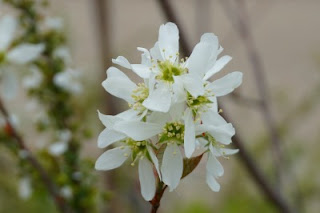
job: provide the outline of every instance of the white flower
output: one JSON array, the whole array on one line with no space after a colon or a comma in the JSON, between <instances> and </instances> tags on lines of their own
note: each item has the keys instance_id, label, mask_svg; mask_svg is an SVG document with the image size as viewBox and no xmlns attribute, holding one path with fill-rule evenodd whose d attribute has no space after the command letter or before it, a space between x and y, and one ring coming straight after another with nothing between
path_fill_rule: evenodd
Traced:
<instances>
[{"instance_id":1,"label":"white flower","mask_svg":"<svg viewBox=\"0 0 320 213\"><path fill-rule=\"evenodd\" d=\"M82 92L82 86L80 83L80 78L81 76L78 70L76 70L68 68L65 71L57 73L54 77L53 82L54 80L55 85L69 92L74 94L78 94Z\"/></svg>"},{"instance_id":2,"label":"white flower","mask_svg":"<svg viewBox=\"0 0 320 213\"><path fill-rule=\"evenodd\" d=\"M52 144L51 144L48 149L48 151L51 155L55 156L59 156L64 153L67 149L68 148L68 144L64 142L56 142Z\"/></svg>"},{"instance_id":3,"label":"white flower","mask_svg":"<svg viewBox=\"0 0 320 213\"><path fill-rule=\"evenodd\" d=\"M47 30L62 30L64 26L63 21L63 19L59 17L46 17L44 21L44 28Z\"/></svg>"},{"instance_id":4,"label":"white flower","mask_svg":"<svg viewBox=\"0 0 320 213\"><path fill-rule=\"evenodd\" d=\"M60 192L63 197L68 199L72 197L73 194L72 189L70 186L65 186L61 188Z\"/></svg>"},{"instance_id":5,"label":"white flower","mask_svg":"<svg viewBox=\"0 0 320 213\"><path fill-rule=\"evenodd\" d=\"M23 85L26 89L30 89L38 87L42 83L43 77L42 73L41 73L37 67L33 66L30 69L30 73L26 74L28 75L24 77L22 83Z\"/></svg>"},{"instance_id":6,"label":"white flower","mask_svg":"<svg viewBox=\"0 0 320 213\"><path fill-rule=\"evenodd\" d=\"M2 97L3 97L7 100L9 100L13 98L17 94L18 88L18 79L15 72L14 71L11 66L1 67L1 64L0 67L0 87L1 91L0 92Z\"/></svg>"},{"instance_id":7,"label":"white flower","mask_svg":"<svg viewBox=\"0 0 320 213\"><path fill-rule=\"evenodd\" d=\"M208 159L206 168L207 172L206 178L208 186L214 191L220 191L220 186L216 180L216 178L221 177L224 172L223 167L217 159L217 157L230 155L234 154L238 152L238 150L229 149L223 148L231 143L231 137L236 133L232 125L232 124L226 122L217 112L213 111L209 111L202 114L202 124L196 126L196 130L198 135L202 134L204 136L198 139L203 146L204 146L208 153Z\"/></svg>"},{"instance_id":8,"label":"white flower","mask_svg":"<svg viewBox=\"0 0 320 213\"><path fill-rule=\"evenodd\" d=\"M103 81L102 85L105 89L107 91L111 94L128 102L129 106L134 110L135 110L137 114L141 114L143 116L142 117L147 113L147 109L142 104L149 94L149 90L148 85L149 84L141 83L137 85L133 82L122 72L118 69L114 67L110 67L107 71L107 80Z\"/></svg>"},{"instance_id":9,"label":"white flower","mask_svg":"<svg viewBox=\"0 0 320 213\"><path fill-rule=\"evenodd\" d=\"M113 59L113 62L123 67L130 69L142 78L149 80L149 97L142 102L143 106L154 111L167 112L173 102L182 102L187 98L185 90L195 98L205 94L206 89L213 93L218 92L216 96L221 96L233 91L237 87L241 84L242 76L241 72L235 72L226 79L224 78L211 83L205 89L204 85L207 79L219 71L231 60L231 56L224 56L217 60L218 55L222 52L222 47L219 46L217 37L211 33L204 34L201 38L200 42L196 45L190 57L186 62L183 58L179 63L179 32L177 26L173 23L168 23L160 27L158 41L153 48L149 51L143 48L138 48L142 53L142 64L130 64L128 60L120 55L117 59ZM224 85L227 80L228 84Z\"/></svg>"},{"instance_id":10,"label":"white flower","mask_svg":"<svg viewBox=\"0 0 320 213\"><path fill-rule=\"evenodd\" d=\"M13 97L16 93L17 87L17 80L11 66L14 65L23 65L31 62L38 58L45 48L44 44L35 44L23 43L13 47L11 46L15 36L16 31L18 24L16 19L10 16L4 16L0 21L0 79L3 84L1 89L4 97L8 99Z\"/></svg>"},{"instance_id":11,"label":"white flower","mask_svg":"<svg viewBox=\"0 0 320 213\"><path fill-rule=\"evenodd\" d=\"M156 181L155 176L153 170L153 164L156 169L160 179L161 177L158 166L158 160L153 150L151 142L146 140L136 140L123 133L117 131L113 128L119 122L123 121L128 118L137 118L133 110L129 110L116 116L110 116L99 113L99 117L102 122L107 128L99 135L98 142L98 147L106 147L116 142L121 143L121 146L111 149L105 152L100 156L96 162L95 167L98 170L109 170L114 169L119 167L131 156L132 161L131 165L134 166L136 161L139 161L139 175L141 191L143 198L148 201L151 200L154 196L156 189ZM127 122L131 122L128 119Z\"/></svg>"},{"instance_id":12,"label":"white flower","mask_svg":"<svg viewBox=\"0 0 320 213\"><path fill-rule=\"evenodd\" d=\"M66 129L67 130L58 131L57 133L58 141L55 142L48 147L48 151L51 155L58 156L59 156L67 151L68 147L68 144L72 136L72 134L70 130Z\"/></svg>"},{"instance_id":13,"label":"white flower","mask_svg":"<svg viewBox=\"0 0 320 213\"><path fill-rule=\"evenodd\" d=\"M10 16L4 16L0 21L0 65L6 61L13 64L25 64L30 62L39 57L39 55L43 52L44 48L45 48L43 44L34 44L24 43L17 46L11 48L11 42L13 41L18 25L17 21L14 17Z\"/></svg>"},{"instance_id":14,"label":"white flower","mask_svg":"<svg viewBox=\"0 0 320 213\"><path fill-rule=\"evenodd\" d=\"M170 108L172 101L176 101L180 102L184 100L185 97L183 89L184 88L192 94L196 96L203 93L204 91L201 79L197 76L188 74L188 68L183 60L180 64L179 61L179 34L177 26L172 23L168 23L160 27L159 34L159 38L154 47L149 51L143 48L138 48L138 50L142 51L142 64L130 64L127 59L122 56L120 56L112 61L119 65L132 70L134 72L141 77L149 81L149 97L142 102L143 106L154 111L167 112Z\"/></svg>"},{"instance_id":15,"label":"white flower","mask_svg":"<svg viewBox=\"0 0 320 213\"><path fill-rule=\"evenodd\" d=\"M70 51L67 47L63 46L60 46L54 50L53 55L54 57L62 59L67 65L70 65L72 62L72 58L70 52Z\"/></svg>"},{"instance_id":16,"label":"white flower","mask_svg":"<svg viewBox=\"0 0 320 213\"><path fill-rule=\"evenodd\" d=\"M163 182L169 186L170 191L174 190L177 187L182 176L183 168L183 157L181 152L179 146L182 145L185 137L185 127L184 122L182 118L183 111L181 110L183 106L182 104L177 104L172 107L169 113L154 112L148 117L147 122L143 122L138 120L124 120L116 122L113 128L117 131L122 133L135 140L151 140L155 136L159 136L159 145L166 145L166 148L163 157L161 168L161 173Z\"/></svg>"},{"instance_id":17,"label":"white flower","mask_svg":"<svg viewBox=\"0 0 320 213\"><path fill-rule=\"evenodd\" d=\"M32 194L32 190L31 183L29 177L24 177L20 179L19 184L18 193L20 198L24 200L25 200L29 199Z\"/></svg>"},{"instance_id":18,"label":"white flower","mask_svg":"<svg viewBox=\"0 0 320 213\"><path fill-rule=\"evenodd\" d=\"M208 185L210 189L216 192L220 190L220 186L216 179L224 174L224 170L222 164L218 161L217 157L223 156L224 157L235 154L240 150L236 149L228 149L217 147L219 146L213 147L211 143L209 146L208 159L206 167L207 172L206 176L206 180Z\"/></svg>"},{"instance_id":19,"label":"white flower","mask_svg":"<svg viewBox=\"0 0 320 213\"><path fill-rule=\"evenodd\" d=\"M130 109L115 116L111 116L99 114L100 119L107 128L100 133L98 140L98 147L103 148L117 142L123 145L107 151L97 160L96 168L107 170L119 167L131 154L133 163L139 159L139 175L143 197L147 200L153 199L154 191L154 176L152 172L153 163L162 182L168 186L170 191L174 190L178 185L182 177L184 168L183 157L191 158L196 148L200 147L201 155L208 153L207 172L207 182L212 191L218 191L220 187L216 179L224 174L223 167L216 158L233 154L239 151L227 149L223 146L230 144L235 131L231 123L227 123L219 114L218 109L217 97L223 96L231 92L242 83L242 72L234 72L212 82L207 80L217 73L232 59L229 55L218 58L223 49L219 44L217 37L211 33L207 33L202 36L189 58L179 60L179 32L177 26L171 22L160 27L158 40L150 51L144 48L138 48L141 53L141 64L131 64L125 57L120 56L112 60L115 64L131 70L143 79L143 83L138 85L133 82L121 71L113 66L107 70L107 79L101 84L109 93L128 102ZM161 165L160 172L158 166L158 160L153 153L153 149L164 150L160 155Z\"/></svg>"}]
</instances>

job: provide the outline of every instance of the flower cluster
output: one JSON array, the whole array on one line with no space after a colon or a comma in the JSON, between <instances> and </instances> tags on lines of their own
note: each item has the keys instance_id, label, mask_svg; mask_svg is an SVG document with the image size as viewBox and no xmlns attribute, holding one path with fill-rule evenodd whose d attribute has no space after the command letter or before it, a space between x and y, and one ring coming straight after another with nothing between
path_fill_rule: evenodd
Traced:
<instances>
[{"instance_id":1,"label":"flower cluster","mask_svg":"<svg viewBox=\"0 0 320 213\"><path fill-rule=\"evenodd\" d=\"M0 19L0 80L2 84L1 90L3 94L2 95L7 98L11 98L15 93L17 82L16 84L16 79L15 74L13 71L13 66L19 66L27 64L33 61L39 57L45 48L44 44L40 43L39 44L25 43L21 43L17 45L15 41L18 27L18 22L16 18L12 16L6 15Z\"/></svg>"},{"instance_id":2,"label":"flower cluster","mask_svg":"<svg viewBox=\"0 0 320 213\"><path fill-rule=\"evenodd\" d=\"M44 133L43 138L36 140L32 147L32 151L37 154L36 158L45 163L44 168L50 175L50 179L55 182L61 195L75 212L85 212L92 211L97 206L95 197L100 193L94 186L94 174L90 173L92 166L91 159L79 155L82 147L82 140L90 138L90 131L87 125L79 122L88 114L80 107L82 103L75 99L75 95L79 95L83 92L82 77L78 70L74 69L74 64L70 53L66 44L65 27L61 18L57 17L49 17L46 8L50 2L30 0L26 1L6 0L0 2L0 97L12 97L19 84L18 81L20 76L24 90L30 98L24 108L33 115L32 119L35 123L37 130ZM0 118L0 140L19 159L20 193L22 198L28 198L32 195L37 196L44 193L37 193L44 188L33 168L29 166L25 152L20 152L20 147L15 145L15 141L11 142L12 138L6 131L10 130ZM6 7L11 14L7 15Z\"/></svg>"},{"instance_id":3,"label":"flower cluster","mask_svg":"<svg viewBox=\"0 0 320 213\"><path fill-rule=\"evenodd\" d=\"M217 157L230 155L235 153L239 150L228 149L224 146L230 144L235 131L231 123L227 123L220 115L218 110L217 97L224 96L231 92L242 83L242 72L233 72L213 82L208 80L217 73L231 60L230 56L217 57L223 50L214 34L208 32L202 36L199 43L195 46L189 58L179 58L179 32L177 26L173 23L167 23L160 27L158 40L150 51L143 48L138 48L142 53L141 64L132 64L123 56L113 59L113 63L131 70L143 79L143 83L135 84L121 71L117 68L111 66L107 71L107 78L102 84L107 92L128 102L130 109L114 116L99 113L99 117L106 128L101 133L98 138L98 147L103 148L117 142L119 146L108 150L99 157L95 166L97 170L108 170L120 167L129 157L133 166L139 161L139 175L142 194L145 200L151 200L154 196L156 188L156 177L169 187L170 192L175 189L183 175L184 167L183 158L191 159L197 152L199 155L208 154L206 182L213 191L219 191L220 187L216 179L224 174L224 170ZM164 153L158 154L164 149Z\"/></svg>"}]
</instances>

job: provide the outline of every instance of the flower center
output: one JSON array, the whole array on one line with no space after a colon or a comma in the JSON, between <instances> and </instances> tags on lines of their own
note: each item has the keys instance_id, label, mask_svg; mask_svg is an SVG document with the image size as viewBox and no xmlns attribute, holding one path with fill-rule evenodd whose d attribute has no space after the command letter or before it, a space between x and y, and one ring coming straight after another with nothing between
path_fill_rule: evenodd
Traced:
<instances>
[{"instance_id":1,"label":"flower center","mask_svg":"<svg viewBox=\"0 0 320 213\"><path fill-rule=\"evenodd\" d=\"M149 90L144 83L139 83L137 88L134 90L131 96L134 100L134 102L133 104L129 104L129 108L130 107L135 110L140 111L144 111L145 109L145 108L142 104L145 99L149 96Z\"/></svg>"},{"instance_id":2,"label":"flower center","mask_svg":"<svg viewBox=\"0 0 320 213\"><path fill-rule=\"evenodd\" d=\"M188 91L187 96L187 103L188 107L192 109L193 115L196 116L196 114L200 111L204 112L209 108L211 107L212 101L210 101L209 97L213 97L214 96L210 91L206 91L206 92L203 96L199 96L196 98L192 96Z\"/></svg>"},{"instance_id":3,"label":"flower center","mask_svg":"<svg viewBox=\"0 0 320 213\"><path fill-rule=\"evenodd\" d=\"M147 147L148 141L136 141L130 138L126 138L128 139L124 140L124 143L131 148L132 152L131 159L132 157L132 161L131 165L134 166L136 161L139 159L144 158L147 154Z\"/></svg>"},{"instance_id":4,"label":"flower center","mask_svg":"<svg viewBox=\"0 0 320 213\"><path fill-rule=\"evenodd\" d=\"M187 73L187 69L182 67L179 65L172 64L169 60L165 60L167 61L158 61L158 68L159 68L161 72L160 73L156 78L164 81L172 83L174 82L174 77L172 76L179 76L183 74Z\"/></svg>"},{"instance_id":5,"label":"flower center","mask_svg":"<svg viewBox=\"0 0 320 213\"><path fill-rule=\"evenodd\" d=\"M163 131L163 132L159 134L159 143L164 142L168 142L173 141L179 143L177 144L182 144L184 139L184 130L185 128L183 123L179 122L171 122L173 123L168 123L164 126Z\"/></svg>"}]
</instances>

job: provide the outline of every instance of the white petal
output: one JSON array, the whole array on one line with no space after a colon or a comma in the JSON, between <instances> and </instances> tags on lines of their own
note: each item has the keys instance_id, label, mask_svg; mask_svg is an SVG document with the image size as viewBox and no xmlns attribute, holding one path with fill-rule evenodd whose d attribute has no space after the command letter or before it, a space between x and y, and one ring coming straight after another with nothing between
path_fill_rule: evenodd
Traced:
<instances>
[{"instance_id":1,"label":"white petal","mask_svg":"<svg viewBox=\"0 0 320 213\"><path fill-rule=\"evenodd\" d=\"M192 112L190 108L187 108L185 112L184 118L185 122L185 129L184 140L184 144L185 154L187 158L190 158L192 155L195 149L195 126L194 124Z\"/></svg>"},{"instance_id":2,"label":"white petal","mask_svg":"<svg viewBox=\"0 0 320 213\"><path fill-rule=\"evenodd\" d=\"M148 201L152 200L155 194L156 188L155 183L156 185L155 178L153 171L153 167L149 160L148 160L145 158L142 159L140 159L139 164L139 176L141 191L141 193L143 197L146 201Z\"/></svg>"},{"instance_id":3,"label":"white petal","mask_svg":"<svg viewBox=\"0 0 320 213\"><path fill-rule=\"evenodd\" d=\"M206 139L202 138L197 138L196 141L197 146L198 144L198 148L206 148L207 151L206 145L207 147L208 141Z\"/></svg>"},{"instance_id":4,"label":"white petal","mask_svg":"<svg viewBox=\"0 0 320 213\"><path fill-rule=\"evenodd\" d=\"M223 117L217 112L214 110L211 109L201 114L201 117L203 124L208 125L220 126L221 125L226 125L227 123Z\"/></svg>"},{"instance_id":5,"label":"white petal","mask_svg":"<svg viewBox=\"0 0 320 213\"><path fill-rule=\"evenodd\" d=\"M1 92L3 96L6 100L10 100L16 96L18 92L18 82L17 77L13 69L8 68L7 70L0 70L0 72L3 72L2 78L0 82L1 82L2 90Z\"/></svg>"},{"instance_id":6,"label":"white petal","mask_svg":"<svg viewBox=\"0 0 320 213\"><path fill-rule=\"evenodd\" d=\"M48 151L51 155L58 156L62 154L67 150L68 146L68 144L64 142L57 142L52 144L51 144L48 149Z\"/></svg>"},{"instance_id":7,"label":"white petal","mask_svg":"<svg viewBox=\"0 0 320 213\"><path fill-rule=\"evenodd\" d=\"M170 115L168 113L156 112L152 112L147 118L147 122L152 123L157 123L164 126L166 122L170 119Z\"/></svg>"},{"instance_id":8,"label":"white petal","mask_svg":"<svg viewBox=\"0 0 320 213\"><path fill-rule=\"evenodd\" d=\"M141 55L141 64L149 66L151 66L151 57L150 53L147 49L139 47L137 49L142 52L143 52Z\"/></svg>"},{"instance_id":9,"label":"white petal","mask_svg":"<svg viewBox=\"0 0 320 213\"><path fill-rule=\"evenodd\" d=\"M172 85L173 97L173 102L177 103L184 102L186 99L186 93L184 89L183 81L183 77L181 76L173 76L174 80L174 84Z\"/></svg>"},{"instance_id":10,"label":"white petal","mask_svg":"<svg viewBox=\"0 0 320 213\"><path fill-rule=\"evenodd\" d=\"M223 52L224 48L220 45L218 51L217 55L218 54L219 55Z\"/></svg>"},{"instance_id":11,"label":"white petal","mask_svg":"<svg viewBox=\"0 0 320 213\"><path fill-rule=\"evenodd\" d=\"M210 149L211 153L215 156L217 157L231 155L235 154L239 152L239 149L233 149L219 148L219 149L215 147L212 147L211 145Z\"/></svg>"},{"instance_id":12,"label":"white petal","mask_svg":"<svg viewBox=\"0 0 320 213\"><path fill-rule=\"evenodd\" d=\"M231 139L234 134L235 134L235 130L232 124L231 123L227 123L229 124L224 125L214 128L209 131L215 139L221 143L228 145L229 144L233 141Z\"/></svg>"},{"instance_id":13,"label":"white petal","mask_svg":"<svg viewBox=\"0 0 320 213\"><path fill-rule=\"evenodd\" d=\"M98 147L100 148L104 148L120 140L122 140L127 137L123 134L113 130L108 129L104 129L99 135L98 138Z\"/></svg>"},{"instance_id":14,"label":"white petal","mask_svg":"<svg viewBox=\"0 0 320 213\"><path fill-rule=\"evenodd\" d=\"M138 141L144 140L152 137L162 132L162 125L153 123L142 122L136 121L123 121L116 123L114 127L115 130L123 133L135 140Z\"/></svg>"},{"instance_id":15,"label":"white petal","mask_svg":"<svg viewBox=\"0 0 320 213\"><path fill-rule=\"evenodd\" d=\"M114 78L118 77L121 78L125 78L129 79L126 74L122 72L122 71L115 67L110 67L110 69L109 67L107 71L106 71L108 79L109 78Z\"/></svg>"},{"instance_id":16,"label":"white petal","mask_svg":"<svg viewBox=\"0 0 320 213\"><path fill-rule=\"evenodd\" d=\"M14 34L18 24L16 19L10 16L6 16L0 19L0 52L5 51L3 50L7 49L11 42L14 38Z\"/></svg>"},{"instance_id":17,"label":"white petal","mask_svg":"<svg viewBox=\"0 0 320 213\"><path fill-rule=\"evenodd\" d=\"M230 93L236 88L241 85L242 81L243 74L240 72L233 72L229 74L220 79L217 80L210 84L209 88L210 87L215 95L216 96L223 96L229 93Z\"/></svg>"},{"instance_id":18,"label":"white petal","mask_svg":"<svg viewBox=\"0 0 320 213\"><path fill-rule=\"evenodd\" d=\"M197 97L204 94L205 90L204 88L202 79L197 75L186 75L182 77L183 81L183 84L185 88L192 96L196 98Z\"/></svg>"},{"instance_id":19,"label":"white petal","mask_svg":"<svg viewBox=\"0 0 320 213\"><path fill-rule=\"evenodd\" d=\"M149 79L143 79L145 80L145 84L148 85L149 90L149 94L151 94L153 92L156 82L156 74L152 73L151 72Z\"/></svg>"},{"instance_id":20,"label":"white petal","mask_svg":"<svg viewBox=\"0 0 320 213\"><path fill-rule=\"evenodd\" d=\"M142 78L149 78L151 73L150 68L149 66L142 64L133 64L131 65L132 67L132 71L136 73L136 74Z\"/></svg>"},{"instance_id":21,"label":"white petal","mask_svg":"<svg viewBox=\"0 0 320 213\"><path fill-rule=\"evenodd\" d=\"M169 145L168 145L164 153L161 167L162 179L165 184L168 185L170 191L172 191L177 187L182 176L183 170L183 160L179 147L175 144L171 144Z\"/></svg>"},{"instance_id":22,"label":"white petal","mask_svg":"<svg viewBox=\"0 0 320 213\"><path fill-rule=\"evenodd\" d=\"M106 80L102 82L102 86L104 87L106 91L115 96L119 98L123 99L128 102L131 103L133 102L133 98L131 97L132 93L133 90L137 87L135 83L134 83L123 73L119 70L115 68L109 68L107 72L108 73L108 77Z\"/></svg>"},{"instance_id":23,"label":"white petal","mask_svg":"<svg viewBox=\"0 0 320 213\"><path fill-rule=\"evenodd\" d=\"M203 78L205 73L213 66L216 60L217 56L218 44L218 40L216 36L212 34L204 34L201 38L200 42L196 45L191 54L190 57L187 62L187 66L191 74L197 75L202 78Z\"/></svg>"},{"instance_id":24,"label":"white petal","mask_svg":"<svg viewBox=\"0 0 320 213\"><path fill-rule=\"evenodd\" d=\"M208 132L219 142L226 145L230 144L232 142L231 139L234 134L235 134L235 130L230 122L229 124L219 126L207 125L201 125L197 126L197 130L196 128L197 133Z\"/></svg>"},{"instance_id":25,"label":"white petal","mask_svg":"<svg viewBox=\"0 0 320 213\"><path fill-rule=\"evenodd\" d=\"M178 53L179 49L179 32L177 26L173 23L169 22L164 25L161 25L159 31L159 37L158 39L159 43L159 47L163 58L171 61L174 62L177 56L175 55ZM171 58L168 56L172 56Z\"/></svg>"},{"instance_id":26,"label":"white petal","mask_svg":"<svg viewBox=\"0 0 320 213\"><path fill-rule=\"evenodd\" d=\"M72 57L70 53L70 51L67 47L63 46L59 46L61 47L56 48L53 53L53 56L59 58L63 59L68 65L72 63Z\"/></svg>"},{"instance_id":27,"label":"white petal","mask_svg":"<svg viewBox=\"0 0 320 213\"><path fill-rule=\"evenodd\" d=\"M31 67L30 70L30 74L29 74L26 76L24 78L22 83L23 85L26 89L30 89L38 87L41 83L43 79L43 75L38 68L34 67Z\"/></svg>"},{"instance_id":28,"label":"white petal","mask_svg":"<svg viewBox=\"0 0 320 213\"><path fill-rule=\"evenodd\" d=\"M171 118L171 120L175 121L179 121L182 117L184 112L185 107L185 103L175 103L177 104L173 104L170 109L169 114Z\"/></svg>"},{"instance_id":29,"label":"white petal","mask_svg":"<svg viewBox=\"0 0 320 213\"><path fill-rule=\"evenodd\" d=\"M129 61L124 57L123 56L119 56L115 59L112 59L112 62L115 64L117 64L125 68L130 69L131 69L131 65Z\"/></svg>"},{"instance_id":30,"label":"white petal","mask_svg":"<svg viewBox=\"0 0 320 213\"><path fill-rule=\"evenodd\" d=\"M24 64L32 61L39 57L42 52L44 51L45 47L45 45L41 44L21 44L10 51L7 56L9 61L13 63L22 64Z\"/></svg>"},{"instance_id":31,"label":"white petal","mask_svg":"<svg viewBox=\"0 0 320 213\"><path fill-rule=\"evenodd\" d=\"M100 120L103 124L103 125L109 129L112 129L114 127L115 123L124 120L121 117L109 115L105 115L101 113L98 110L98 115Z\"/></svg>"},{"instance_id":32,"label":"white petal","mask_svg":"<svg viewBox=\"0 0 320 213\"><path fill-rule=\"evenodd\" d=\"M206 177L206 181L208 185L212 191L216 192L220 191L220 185L216 180L214 177L209 174L207 174Z\"/></svg>"},{"instance_id":33,"label":"white petal","mask_svg":"<svg viewBox=\"0 0 320 213\"><path fill-rule=\"evenodd\" d=\"M19 184L18 193L21 199L22 198L24 200L28 199L28 197L29 199L32 193L33 189L33 187L32 189L30 178L26 177L23 177L23 178L19 180ZM1 1L0 3L1 5Z\"/></svg>"},{"instance_id":34,"label":"white petal","mask_svg":"<svg viewBox=\"0 0 320 213\"><path fill-rule=\"evenodd\" d=\"M117 118L121 118L123 120L140 120L138 114L139 112L135 110L131 109L130 109L128 110L127 110L116 115Z\"/></svg>"},{"instance_id":35,"label":"white petal","mask_svg":"<svg viewBox=\"0 0 320 213\"><path fill-rule=\"evenodd\" d=\"M57 31L62 30L64 26L63 21L63 19L59 17L46 17L44 21L45 28L49 30L53 30Z\"/></svg>"},{"instance_id":36,"label":"white petal","mask_svg":"<svg viewBox=\"0 0 320 213\"><path fill-rule=\"evenodd\" d=\"M117 168L121 166L130 155L131 154L131 150L129 147L125 146L126 147L118 147L107 151L102 154L97 160L95 164L95 169L98 170L109 170Z\"/></svg>"},{"instance_id":37,"label":"white petal","mask_svg":"<svg viewBox=\"0 0 320 213\"><path fill-rule=\"evenodd\" d=\"M158 159L155 154L152 148L153 147L147 146L147 149L153 163L156 169L160 180L161 180L161 174L160 172Z\"/></svg>"},{"instance_id":38,"label":"white petal","mask_svg":"<svg viewBox=\"0 0 320 213\"><path fill-rule=\"evenodd\" d=\"M224 174L224 170L222 165L221 164L213 154L209 152L208 155L208 159L206 167L207 173L208 173L215 177L220 177Z\"/></svg>"},{"instance_id":39,"label":"white petal","mask_svg":"<svg viewBox=\"0 0 320 213\"><path fill-rule=\"evenodd\" d=\"M207 80L215 74L217 73L224 68L225 65L231 61L232 57L231 57L227 55L224 56L218 59L214 65L205 75L203 79L203 80Z\"/></svg>"},{"instance_id":40,"label":"white petal","mask_svg":"<svg viewBox=\"0 0 320 213\"><path fill-rule=\"evenodd\" d=\"M215 112L218 112L218 104L217 97L215 96L207 98L212 102L211 105L212 106L211 109L212 110Z\"/></svg>"},{"instance_id":41,"label":"white petal","mask_svg":"<svg viewBox=\"0 0 320 213\"><path fill-rule=\"evenodd\" d=\"M159 84L158 88L154 89L146 100L144 100L143 105L144 106L149 109L155 111L164 112L168 112L168 111L170 108L171 103L171 99L172 95L169 87L164 84Z\"/></svg>"},{"instance_id":42,"label":"white petal","mask_svg":"<svg viewBox=\"0 0 320 213\"><path fill-rule=\"evenodd\" d=\"M164 59L162 56L159 46L159 42L156 42L153 48L150 49L150 52L151 56L154 60L158 60L163 61Z\"/></svg>"}]
</instances>

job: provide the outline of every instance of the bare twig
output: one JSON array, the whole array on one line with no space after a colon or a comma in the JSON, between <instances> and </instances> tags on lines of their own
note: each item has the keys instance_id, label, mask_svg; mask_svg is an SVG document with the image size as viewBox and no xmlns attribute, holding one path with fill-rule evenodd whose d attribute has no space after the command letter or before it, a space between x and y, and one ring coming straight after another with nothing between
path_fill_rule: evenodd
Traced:
<instances>
[{"instance_id":1,"label":"bare twig","mask_svg":"<svg viewBox=\"0 0 320 213\"><path fill-rule=\"evenodd\" d=\"M259 168L254 162L252 158L246 148L241 138L237 134L233 139L234 145L240 150L239 153L241 159L246 167L247 167L248 171L255 181L261 190L266 196L281 212L286 213L291 213L295 211L290 207L284 198L275 190L273 188L265 177L262 172ZM187 42L186 43L185 35L182 30L182 27L178 21L172 8L168 0L156 0L160 4L163 11L166 15L167 20L171 21L177 24L179 28L180 32L180 44L181 48L185 55L190 55L191 50ZM231 122L231 121L226 115L226 111L224 114L225 119ZM221 108L223 108L221 105L220 103Z\"/></svg>"},{"instance_id":2,"label":"bare twig","mask_svg":"<svg viewBox=\"0 0 320 213\"><path fill-rule=\"evenodd\" d=\"M94 0L93 3L93 8L96 20L95 20L97 24L98 38L97 37L100 50L101 60L102 69L104 70L111 66L111 59L110 61L111 55L110 49L111 44L110 40L110 36L109 29L110 31L109 14L110 12L108 8L109 2L109 0ZM106 111L110 114L117 114L118 112L114 104L115 100L114 99L111 95L104 93L107 97L106 98L107 101L104 103L106 107ZM105 71L103 74L103 78L105 78Z\"/></svg>"},{"instance_id":3,"label":"bare twig","mask_svg":"<svg viewBox=\"0 0 320 213\"><path fill-rule=\"evenodd\" d=\"M157 1L163 12L167 21L169 21L173 22L177 24L177 26L180 26L179 21L175 15L175 12L171 6L168 0L157 0ZM180 41L179 39L181 49L183 54L190 53L190 50L187 41L189 40L186 38L186 34L183 31L183 29L179 29L180 33L180 35L182 34L185 36L180 36Z\"/></svg>"},{"instance_id":4,"label":"bare twig","mask_svg":"<svg viewBox=\"0 0 320 213\"><path fill-rule=\"evenodd\" d=\"M152 204L151 213L156 213L158 209L160 206L160 202L164 192L166 190L167 186L168 185L163 185L165 184L161 181L159 181L157 185L157 188L156 193L154 197L150 202L151 206Z\"/></svg>"},{"instance_id":5,"label":"bare twig","mask_svg":"<svg viewBox=\"0 0 320 213\"><path fill-rule=\"evenodd\" d=\"M231 4L229 0L220 0L221 3L225 9L239 35L242 39L244 43L254 74L259 94L262 102L261 107L261 111L268 129L271 139L274 156L275 163L274 164L276 171L277 183L280 184L281 178L281 167L283 159L280 143L280 138L276 128L275 122L272 113L271 114L270 100L267 87L266 79L264 73L264 68L262 64L262 60L256 47L254 41L250 28L248 24L248 16L246 12L244 0L236 0L237 5L234 8Z\"/></svg>"},{"instance_id":6,"label":"bare twig","mask_svg":"<svg viewBox=\"0 0 320 213\"><path fill-rule=\"evenodd\" d=\"M236 92L232 92L234 93L231 93L232 100L233 100L245 105L255 107L261 107L262 103L262 100L255 99L244 96Z\"/></svg>"},{"instance_id":7,"label":"bare twig","mask_svg":"<svg viewBox=\"0 0 320 213\"><path fill-rule=\"evenodd\" d=\"M16 141L18 146L20 150L25 152L26 154L26 159L34 169L38 172L41 179L46 188L53 198L55 203L61 212L66 213L70 213L72 212L63 197L61 197L58 188L47 172L44 168L32 153L28 147L26 145L24 141L10 121L9 114L0 97L0 111L1 113L4 117L8 130L8 134Z\"/></svg>"}]
</instances>

